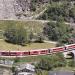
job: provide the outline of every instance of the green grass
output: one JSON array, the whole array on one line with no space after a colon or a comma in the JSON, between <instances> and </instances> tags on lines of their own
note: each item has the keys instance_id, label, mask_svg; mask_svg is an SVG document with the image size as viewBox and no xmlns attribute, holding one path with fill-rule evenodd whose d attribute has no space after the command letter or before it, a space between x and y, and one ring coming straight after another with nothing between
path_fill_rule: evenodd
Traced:
<instances>
[{"instance_id":1,"label":"green grass","mask_svg":"<svg viewBox=\"0 0 75 75\"><path fill-rule=\"evenodd\" d=\"M6 57L0 57L0 59L5 59L14 60L15 58L19 59L17 63L15 64L19 64L30 63L37 62L41 60L43 58L45 58L50 56L52 55L41 55L37 56L33 56L21 57L14 57L16 58L12 57L11 58L9 57L10 58Z\"/></svg>"},{"instance_id":2,"label":"green grass","mask_svg":"<svg viewBox=\"0 0 75 75\"><path fill-rule=\"evenodd\" d=\"M20 21L6 20L0 20L0 46L0 50L31 50L35 49L48 48L55 47L55 44L49 43L33 43L29 44L26 46L15 45L10 43L8 43L3 40L1 40L1 37L3 39L3 36L2 35L7 26L10 25L11 26L15 24L16 25L23 25L25 29L26 28L28 31L32 32L31 31L35 33L39 33L43 31L43 28L44 26L42 22L34 21Z\"/></svg>"},{"instance_id":3,"label":"green grass","mask_svg":"<svg viewBox=\"0 0 75 75\"><path fill-rule=\"evenodd\" d=\"M3 40L0 40L0 50L29 50L40 49L44 48L43 49L47 48L51 48L57 46L55 44L51 43L35 43L27 44L26 46L22 46L14 44L8 43Z\"/></svg>"},{"instance_id":4,"label":"green grass","mask_svg":"<svg viewBox=\"0 0 75 75\"><path fill-rule=\"evenodd\" d=\"M3 31L0 31L0 39L4 38L3 33Z\"/></svg>"},{"instance_id":5,"label":"green grass","mask_svg":"<svg viewBox=\"0 0 75 75\"><path fill-rule=\"evenodd\" d=\"M75 67L71 67L67 66L68 67L58 67L53 70L57 71L74 71L75 69Z\"/></svg>"},{"instance_id":6,"label":"green grass","mask_svg":"<svg viewBox=\"0 0 75 75\"><path fill-rule=\"evenodd\" d=\"M50 55L40 55L38 56L32 56L24 57L20 58L20 59L19 63L23 63L32 62L37 62L41 60L43 58L50 57Z\"/></svg>"},{"instance_id":7,"label":"green grass","mask_svg":"<svg viewBox=\"0 0 75 75\"><path fill-rule=\"evenodd\" d=\"M41 74L40 72L37 73L40 73L35 75L48 75L48 71L45 70L41 70Z\"/></svg>"},{"instance_id":8,"label":"green grass","mask_svg":"<svg viewBox=\"0 0 75 75\"><path fill-rule=\"evenodd\" d=\"M0 37L3 37L1 33L3 33L7 26L10 25L14 25L12 24L19 25L23 25L25 29L26 29L31 32L31 31L35 33L39 33L43 31L43 28L44 26L42 22L34 21L19 21L7 20L0 20Z\"/></svg>"}]
</instances>

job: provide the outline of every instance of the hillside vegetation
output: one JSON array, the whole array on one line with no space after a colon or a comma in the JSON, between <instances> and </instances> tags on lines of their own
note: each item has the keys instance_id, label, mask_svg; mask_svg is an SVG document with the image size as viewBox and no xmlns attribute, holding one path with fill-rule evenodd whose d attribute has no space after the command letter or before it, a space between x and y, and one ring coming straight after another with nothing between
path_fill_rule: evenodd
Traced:
<instances>
[{"instance_id":1,"label":"hillside vegetation","mask_svg":"<svg viewBox=\"0 0 75 75\"><path fill-rule=\"evenodd\" d=\"M37 31L37 33L41 31L42 31L43 25L43 23L42 22L34 21L19 21L7 20L0 20L0 30L5 30L5 28L9 25L13 25L14 24L18 25L22 25L26 28L28 28L26 29L32 31L36 33Z\"/></svg>"},{"instance_id":2,"label":"hillside vegetation","mask_svg":"<svg viewBox=\"0 0 75 75\"><path fill-rule=\"evenodd\" d=\"M41 33L43 30L44 24L40 21L41 22L35 21L12 21L6 20L2 21L4 20L0 21L0 33L1 31L0 38L1 38L0 41L0 50L31 50L45 48L51 48L56 46L56 44L48 43L34 43L26 44L26 46L22 46L15 44L9 43L3 40L4 39L5 39L4 35L2 35L6 32L5 31L7 28L8 26L9 28L12 27L14 25L20 26L18 25L24 26L25 29L30 33L31 32L37 34Z\"/></svg>"},{"instance_id":3,"label":"hillside vegetation","mask_svg":"<svg viewBox=\"0 0 75 75\"><path fill-rule=\"evenodd\" d=\"M47 19L56 20L57 21L61 16L63 20L69 22L74 22L75 20L75 2L65 1L61 1L59 2L53 2L49 4L48 9L44 12L45 13L38 18L40 19L49 20Z\"/></svg>"},{"instance_id":4,"label":"hillside vegetation","mask_svg":"<svg viewBox=\"0 0 75 75\"><path fill-rule=\"evenodd\" d=\"M26 17L30 15L24 13L27 12L33 12L37 18L36 12L37 13L39 17L36 19L42 19L38 21L39 20L32 20L26 21L18 20L14 21L16 20L0 20L0 38L6 40L4 41L0 40L4 43L16 45L17 43L17 45L21 45L28 47L25 45L33 44L41 43L41 45L44 44L44 40L51 41L49 40L56 41L57 41L59 45L68 44L74 43L75 41L69 39L73 38L73 39L75 38L74 34L75 34L74 30L72 26L68 25L65 24L66 20L67 22L71 22L73 23L75 18L75 14L73 13L75 13L74 8L75 10L75 2L70 0L71 1L63 0L64 1L58 0L32 0L28 2L27 0L26 1L24 0L16 0L17 4L20 6L23 13L19 12L16 16L19 16L19 20L21 16L22 15ZM39 47L38 46L34 47L32 47L32 49L36 49L37 48L36 47L40 48L48 48L46 47L40 47L42 46ZM39 15L38 11L42 12L41 13L41 15ZM46 20L47 22L43 21ZM54 20L53 21L53 22L50 21ZM49 45L48 49L50 47ZM38 43L33 43L36 42ZM1 48L3 49L2 46ZM26 8L25 6L26 4ZM31 16L33 17L35 16ZM32 45L34 46L36 45ZM31 49L30 47L29 49Z\"/></svg>"},{"instance_id":5,"label":"hillside vegetation","mask_svg":"<svg viewBox=\"0 0 75 75\"><path fill-rule=\"evenodd\" d=\"M1 20L0 23L0 33L2 34L8 25L12 26L13 24L17 25L21 25L25 27L26 30L27 28L27 31L32 31L30 32L38 33L42 32L44 26L42 22L32 21L19 21L7 20L3 20L5 21ZM1 35L0 37L2 37Z\"/></svg>"}]
</instances>

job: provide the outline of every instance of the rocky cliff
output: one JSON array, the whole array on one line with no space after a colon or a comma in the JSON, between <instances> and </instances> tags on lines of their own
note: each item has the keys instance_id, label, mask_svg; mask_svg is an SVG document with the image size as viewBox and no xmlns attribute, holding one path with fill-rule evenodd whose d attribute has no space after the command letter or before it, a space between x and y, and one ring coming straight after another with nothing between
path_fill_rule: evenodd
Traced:
<instances>
[{"instance_id":1,"label":"rocky cliff","mask_svg":"<svg viewBox=\"0 0 75 75\"><path fill-rule=\"evenodd\" d=\"M35 2L39 4L39 3L44 2L50 1L48 0L0 0L0 20L9 19L11 20L16 19L31 19L32 15L31 9L35 10L36 6L36 4L34 4Z\"/></svg>"},{"instance_id":2,"label":"rocky cliff","mask_svg":"<svg viewBox=\"0 0 75 75\"><path fill-rule=\"evenodd\" d=\"M15 19L21 19L24 18L22 19L29 17L30 12L29 14L30 10L30 0L0 0L0 19L12 19L10 20Z\"/></svg>"}]
</instances>

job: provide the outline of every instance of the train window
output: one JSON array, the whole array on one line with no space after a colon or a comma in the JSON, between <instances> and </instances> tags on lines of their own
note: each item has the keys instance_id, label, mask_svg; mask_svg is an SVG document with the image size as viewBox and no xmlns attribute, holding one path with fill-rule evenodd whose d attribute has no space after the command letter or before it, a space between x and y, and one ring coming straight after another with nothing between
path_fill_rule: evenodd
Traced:
<instances>
[{"instance_id":1,"label":"train window","mask_svg":"<svg viewBox=\"0 0 75 75\"><path fill-rule=\"evenodd\" d=\"M2 54L2 52L0 52L0 57Z\"/></svg>"},{"instance_id":2,"label":"train window","mask_svg":"<svg viewBox=\"0 0 75 75\"><path fill-rule=\"evenodd\" d=\"M38 55L39 53L39 51L32 51L31 50L30 55Z\"/></svg>"},{"instance_id":3,"label":"train window","mask_svg":"<svg viewBox=\"0 0 75 75\"><path fill-rule=\"evenodd\" d=\"M2 54L0 55L5 56L9 56L9 52L2 52Z\"/></svg>"},{"instance_id":4,"label":"train window","mask_svg":"<svg viewBox=\"0 0 75 75\"><path fill-rule=\"evenodd\" d=\"M40 51L40 54L47 54L48 52L48 50L44 50Z\"/></svg>"},{"instance_id":5,"label":"train window","mask_svg":"<svg viewBox=\"0 0 75 75\"><path fill-rule=\"evenodd\" d=\"M9 52L9 55L12 56L17 56L17 53L15 52Z\"/></svg>"},{"instance_id":6,"label":"train window","mask_svg":"<svg viewBox=\"0 0 75 75\"><path fill-rule=\"evenodd\" d=\"M75 49L75 45L70 45L72 46L68 46L68 49Z\"/></svg>"},{"instance_id":7,"label":"train window","mask_svg":"<svg viewBox=\"0 0 75 75\"><path fill-rule=\"evenodd\" d=\"M23 56L28 55L31 53L29 52L23 52L22 54Z\"/></svg>"},{"instance_id":8,"label":"train window","mask_svg":"<svg viewBox=\"0 0 75 75\"><path fill-rule=\"evenodd\" d=\"M16 52L17 57L18 56L21 56L22 54L22 52Z\"/></svg>"},{"instance_id":9,"label":"train window","mask_svg":"<svg viewBox=\"0 0 75 75\"><path fill-rule=\"evenodd\" d=\"M64 48L57 48L53 49L53 52L57 52L64 51Z\"/></svg>"}]
</instances>

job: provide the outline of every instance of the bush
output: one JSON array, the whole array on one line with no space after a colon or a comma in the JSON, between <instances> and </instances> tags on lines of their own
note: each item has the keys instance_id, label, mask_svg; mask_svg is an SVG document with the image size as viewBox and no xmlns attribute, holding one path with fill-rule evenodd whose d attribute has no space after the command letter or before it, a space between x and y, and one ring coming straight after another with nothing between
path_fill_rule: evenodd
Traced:
<instances>
[{"instance_id":1,"label":"bush","mask_svg":"<svg viewBox=\"0 0 75 75\"><path fill-rule=\"evenodd\" d=\"M32 11L36 11L36 6L33 4L31 4L30 10Z\"/></svg>"},{"instance_id":2,"label":"bush","mask_svg":"<svg viewBox=\"0 0 75 75\"><path fill-rule=\"evenodd\" d=\"M71 17L72 18L74 22L75 20L75 7L73 6L72 6L71 2L67 1L66 1L62 3L61 4L52 2L49 6L48 9L44 12L45 13L38 18L41 19L45 19L51 20L49 19L54 20L56 20L57 21L61 15L63 19L63 20L69 22L70 22ZM56 1L58 0L54 0ZM71 7L72 7L72 8L71 9ZM47 17L48 18L46 18L46 17Z\"/></svg>"},{"instance_id":3,"label":"bush","mask_svg":"<svg viewBox=\"0 0 75 75\"><path fill-rule=\"evenodd\" d=\"M52 70L53 67L52 62L51 63L49 59L51 58L45 58L47 59L44 58L43 57L37 65L36 67L37 69L48 70L46 71Z\"/></svg>"},{"instance_id":4,"label":"bush","mask_svg":"<svg viewBox=\"0 0 75 75\"><path fill-rule=\"evenodd\" d=\"M75 67L75 61L74 60L70 60L68 63L68 66L73 67Z\"/></svg>"},{"instance_id":5,"label":"bush","mask_svg":"<svg viewBox=\"0 0 75 75\"><path fill-rule=\"evenodd\" d=\"M43 39L44 41L44 36L43 35L39 33L40 34L37 34L35 43L36 42L43 43L44 42Z\"/></svg>"},{"instance_id":6,"label":"bush","mask_svg":"<svg viewBox=\"0 0 75 75\"><path fill-rule=\"evenodd\" d=\"M13 25L8 25L4 33L5 39L6 41L14 44L25 45L27 42L28 44L28 36L26 28L25 30L24 27L20 25L16 25L12 24Z\"/></svg>"},{"instance_id":7,"label":"bush","mask_svg":"<svg viewBox=\"0 0 75 75\"><path fill-rule=\"evenodd\" d=\"M61 43L68 43L69 42L68 39L71 38L72 35L69 34L72 34L73 29L70 27L68 26L70 25L66 25L62 20L60 21L55 22L57 23L51 22L47 23L43 29L43 33L49 40L58 41Z\"/></svg>"},{"instance_id":8,"label":"bush","mask_svg":"<svg viewBox=\"0 0 75 75\"><path fill-rule=\"evenodd\" d=\"M58 67L62 67L66 66L66 61L62 53L56 53L58 54L49 55L51 56L47 56L43 57L45 56L41 57L41 59L36 65L37 70L38 69L47 70L48 71L53 69L54 68Z\"/></svg>"}]
</instances>

